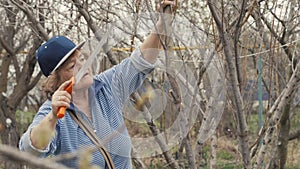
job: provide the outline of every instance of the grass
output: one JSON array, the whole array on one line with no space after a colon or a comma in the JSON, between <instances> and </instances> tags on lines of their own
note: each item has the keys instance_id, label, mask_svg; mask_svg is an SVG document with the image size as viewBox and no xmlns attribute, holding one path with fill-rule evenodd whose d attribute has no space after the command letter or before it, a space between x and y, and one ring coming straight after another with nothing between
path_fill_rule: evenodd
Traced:
<instances>
[{"instance_id":1,"label":"grass","mask_svg":"<svg viewBox=\"0 0 300 169\"><path fill-rule=\"evenodd\" d=\"M236 139L224 136L218 138L217 159L217 168L226 169L237 169L242 168L240 153L239 153L237 148L238 142ZM300 144L299 140L294 140L289 142L288 149L287 161L285 167L287 169L300 169L300 148L299 150ZM257 136L258 130L258 115L252 115L248 117L249 139L251 145ZM210 146L208 142L203 148L201 157L205 162L198 168L204 169L209 169L210 151ZM162 156L160 160L157 159L149 163L149 161L145 161L145 163L148 167L152 169L161 168L165 168L163 167L166 163ZM291 130L300 128L300 113L296 113L291 120ZM188 164L186 164L185 168L188 168Z\"/></svg>"},{"instance_id":2,"label":"grass","mask_svg":"<svg viewBox=\"0 0 300 169\"><path fill-rule=\"evenodd\" d=\"M21 131L20 135L21 134L26 131L26 130L28 126L32 121L35 114L35 113L27 111L25 111L17 110L16 113L16 121L17 119L19 126L18 126L19 128L20 133Z\"/></svg>"},{"instance_id":3,"label":"grass","mask_svg":"<svg viewBox=\"0 0 300 169\"><path fill-rule=\"evenodd\" d=\"M217 158L220 160L233 161L234 160L234 156L232 155L233 154L225 150L221 149L221 151L220 149L217 155Z\"/></svg>"}]
</instances>

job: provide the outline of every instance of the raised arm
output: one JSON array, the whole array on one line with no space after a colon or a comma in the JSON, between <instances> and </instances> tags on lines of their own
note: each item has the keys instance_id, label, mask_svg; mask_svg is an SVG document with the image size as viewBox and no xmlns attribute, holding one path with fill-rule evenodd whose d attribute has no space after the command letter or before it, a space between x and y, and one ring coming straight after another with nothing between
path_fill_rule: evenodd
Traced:
<instances>
[{"instance_id":1,"label":"raised arm","mask_svg":"<svg viewBox=\"0 0 300 169\"><path fill-rule=\"evenodd\" d=\"M145 40L142 44L140 48L144 59L152 64L155 63L157 57L159 53L159 50L163 48L162 47L161 39L164 43L165 35L169 33L164 31L166 30L170 30L171 26L172 18L173 13L177 7L175 1L169 0L163 0L158 10L161 10L162 12L157 23L156 22L156 26L150 34ZM168 5L170 8L167 9Z\"/></svg>"}]
</instances>

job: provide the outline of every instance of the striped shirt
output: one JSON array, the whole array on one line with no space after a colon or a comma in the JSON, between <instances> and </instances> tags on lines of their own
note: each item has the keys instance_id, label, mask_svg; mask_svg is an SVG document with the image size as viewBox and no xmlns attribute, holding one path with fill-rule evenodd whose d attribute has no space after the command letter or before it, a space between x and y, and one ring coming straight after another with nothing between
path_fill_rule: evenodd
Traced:
<instances>
[{"instance_id":1,"label":"striped shirt","mask_svg":"<svg viewBox=\"0 0 300 169\"><path fill-rule=\"evenodd\" d=\"M120 131L116 131L125 123L122 114L122 105L127 99L142 83L146 75L154 69L154 65L149 63L142 58L140 50L138 48L132 53L131 57L125 59L119 64L94 77L94 84L90 87L89 92L90 107L92 116L92 120L89 120L87 116L76 108L72 103L69 109L73 109L79 115L93 128L98 137L103 141L113 133L120 132L112 137L105 146L110 153L116 167L117 168L132 168L130 155L131 149L131 141L126 127ZM56 133L46 149L42 150L35 148L32 144L30 138L30 133L33 127L37 125L51 110L51 101L47 100L40 108L28 129L22 136L19 143L20 150L32 153L41 157L46 157L50 155L58 155L73 152L88 146L93 146L92 142L78 126L68 113L66 113L64 118L58 119L56 126ZM94 151L93 156L92 165L96 165L105 168L105 163L104 159L99 151ZM68 167L74 168L78 168L78 159L74 158L75 159L60 162Z\"/></svg>"}]
</instances>

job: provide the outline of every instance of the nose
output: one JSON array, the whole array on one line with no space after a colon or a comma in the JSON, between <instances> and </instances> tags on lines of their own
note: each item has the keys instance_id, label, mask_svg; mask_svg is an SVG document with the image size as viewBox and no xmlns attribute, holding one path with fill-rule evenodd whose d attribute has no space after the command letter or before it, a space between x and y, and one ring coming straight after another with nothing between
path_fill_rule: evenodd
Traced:
<instances>
[{"instance_id":1,"label":"nose","mask_svg":"<svg viewBox=\"0 0 300 169\"><path fill-rule=\"evenodd\" d=\"M87 57L88 55L84 53L80 52L80 54L79 52L76 58L75 69L76 71L74 72L78 72L84 65L87 59Z\"/></svg>"}]
</instances>

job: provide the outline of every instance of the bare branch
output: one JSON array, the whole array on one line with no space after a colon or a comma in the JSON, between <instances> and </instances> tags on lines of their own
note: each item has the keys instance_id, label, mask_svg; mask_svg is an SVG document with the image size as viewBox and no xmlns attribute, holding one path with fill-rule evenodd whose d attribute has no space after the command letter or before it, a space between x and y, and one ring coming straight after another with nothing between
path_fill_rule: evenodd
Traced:
<instances>
[{"instance_id":1,"label":"bare branch","mask_svg":"<svg viewBox=\"0 0 300 169\"><path fill-rule=\"evenodd\" d=\"M226 59L227 64L228 64L230 83L233 95L233 102L236 109L235 117L236 117L239 142L239 144L243 160L243 167L249 169L251 168L250 157L250 153L247 133L248 133L247 125L245 117L243 102L239 88L239 83L238 81L236 68L235 65L234 67L232 50L230 48L231 39L230 39L229 35L224 32L223 33L222 23L220 23L220 19L211 0L207 0L208 2L209 7L217 26L219 34L220 39L222 43L224 52Z\"/></svg>"},{"instance_id":2,"label":"bare branch","mask_svg":"<svg viewBox=\"0 0 300 169\"><path fill-rule=\"evenodd\" d=\"M32 27L38 32L39 32L39 35L41 35L43 39L43 40L47 40L49 38L48 35L48 34L42 26L36 19L34 16L35 15L31 12L32 11L28 9L26 5L22 5L26 2L22 2L18 0L12 0L10 1L14 4L25 13L28 18L32 23Z\"/></svg>"},{"instance_id":3,"label":"bare branch","mask_svg":"<svg viewBox=\"0 0 300 169\"><path fill-rule=\"evenodd\" d=\"M260 17L265 24L268 28L271 33L281 45L285 45L287 44L284 38L280 38L280 37L277 33L273 28L269 22L268 23L268 19L261 14L260 13ZM295 63L292 64L298 63L294 61L296 60L293 60L293 58L292 53L288 47L284 47L286 53L290 61L293 62L295 62Z\"/></svg>"},{"instance_id":4,"label":"bare branch","mask_svg":"<svg viewBox=\"0 0 300 169\"><path fill-rule=\"evenodd\" d=\"M235 25L234 36L234 53L235 63L237 74L238 81L240 85L239 86L240 90L241 89L242 81L242 77L240 69L240 59L238 57L238 44L241 32L242 25L241 24L246 11L245 9L246 7L246 0L242 0L240 12L239 16Z\"/></svg>"},{"instance_id":5,"label":"bare branch","mask_svg":"<svg viewBox=\"0 0 300 169\"><path fill-rule=\"evenodd\" d=\"M46 158L42 159L32 155L28 153L22 152L11 147L3 144L1 144L0 149L0 159L12 161L12 162L26 164L32 167L42 168L47 169L70 169L60 164L55 162L52 160Z\"/></svg>"},{"instance_id":6,"label":"bare branch","mask_svg":"<svg viewBox=\"0 0 300 169\"><path fill-rule=\"evenodd\" d=\"M167 147L168 147L165 140L164 139L160 133L159 135L159 130L156 126L156 125L153 120L151 114L146 106L147 105L141 105L144 110L146 110L143 112L147 113L144 115L145 121L146 119L147 124L150 129L152 133L155 138L156 141L159 145L162 151L165 158L170 166L175 169L175 168L179 169L179 166L176 160L173 159L169 152ZM138 93L135 93L131 96L135 99L133 100L141 100L141 96Z\"/></svg>"},{"instance_id":7,"label":"bare branch","mask_svg":"<svg viewBox=\"0 0 300 169\"><path fill-rule=\"evenodd\" d=\"M90 15L89 16L88 10L87 12L81 4L79 0L72 0L78 9L78 10L85 19L90 28L96 36L97 37L101 37L97 35L98 31L98 27L97 26L94 22ZM111 51L105 50L106 51L109 58L109 59L113 65L115 65L119 62L117 60L113 58Z\"/></svg>"},{"instance_id":8,"label":"bare branch","mask_svg":"<svg viewBox=\"0 0 300 169\"><path fill-rule=\"evenodd\" d=\"M272 135L273 135L278 124L281 118L283 111L282 111L287 103L287 102L292 96L296 88L295 88L299 82L299 80L300 80L298 76L299 72L300 64L298 63L295 70L292 75L286 87L282 92L281 94L275 102L275 103L268 112L267 115L267 119L265 120L269 123L266 123L260 131L260 135L261 134L265 131L267 135L264 136L263 143L259 151L256 161L254 165L254 168L259 168L263 161L264 155L265 155L266 147L272 140L273 139Z\"/></svg>"},{"instance_id":9,"label":"bare branch","mask_svg":"<svg viewBox=\"0 0 300 169\"><path fill-rule=\"evenodd\" d=\"M290 133L288 139L290 141L291 141L295 139L299 139L300 137L300 129L296 129L298 130L295 130L291 132Z\"/></svg>"}]
</instances>

